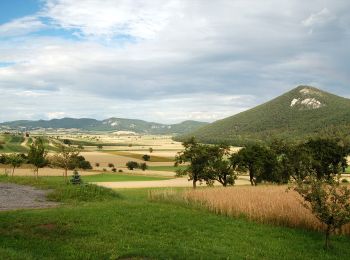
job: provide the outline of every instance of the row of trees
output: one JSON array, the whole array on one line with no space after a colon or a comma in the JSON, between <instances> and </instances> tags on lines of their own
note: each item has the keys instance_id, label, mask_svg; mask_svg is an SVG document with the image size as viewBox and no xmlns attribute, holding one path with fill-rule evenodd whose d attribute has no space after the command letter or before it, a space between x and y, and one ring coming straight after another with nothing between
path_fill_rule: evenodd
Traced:
<instances>
[{"instance_id":1,"label":"row of trees","mask_svg":"<svg viewBox=\"0 0 350 260\"><path fill-rule=\"evenodd\" d=\"M205 181L208 185L212 185L215 180L219 182L224 186L233 185L238 174L248 173L251 185L255 186L262 182L278 183L279 184L290 183L292 188L304 199L303 205L311 211L325 226L325 247L330 248L330 234L350 222L350 190L347 185L342 185L340 181L341 173L345 171L347 164L346 156L350 154L349 146L345 145L338 140L318 138L310 140L304 143L292 144L281 141L274 141L268 146L256 144L249 145L234 154L227 145L207 145L199 143L193 138L183 143L185 150L177 155L175 165L182 164L187 164L184 170L178 171L178 175L188 174L189 178L193 183L193 188L196 188L196 183Z\"/></svg>"},{"instance_id":2,"label":"row of trees","mask_svg":"<svg viewBox=\"0 0 350 260\"><path fill-rule=\"evenodd\" d=\"M93 169L89 162L85 160L84 156L79 155L80 151L77 148L60 144L57 145L57 153L53 155L49 156L44 144L43 140L40 138L36 138L34 142L30 146L28 153L28 155L15 153L9 154L2 154L0 157L0 163L4 164L11 165L12 169L12 176L14 173L15 169L26 163L33 165L34 169L34 173L37 177L39 169L45 167L45 166L56 167L64 169L64 176L67 180L67 174L68 170L72 170L77 168L82 169Z\"/></svg>"},{"instance_id":3,"label":"row of trees","mask_svg":"<svg viewBox=\"0 0 350 260\"><path fill-rule=\"evenodd\" d=\"M296 144L287 143L279 140L273 142L269 145L252 144L243 148L236 153L231 152L230 147L224 144L218 145L210 145L198 143L193 137L187 141L183 143L185 149L175 157L175 166L182 164L186 164L185 168L177 171L177 176L188 175L195 189L197 182L205 182L211 186L216 180L224 186L233 185L239 174L249 174L251 185L255 186L262 182L268 182L282 184L287 183L293 179L303 179L311 173L315 173L318 179L324 178L329 179L335 174L345 171L347 164L346 156L350 153L349 148L338 144L337 141L330 139L312 139L304 143Z\"/></svg>"}]
</instances>

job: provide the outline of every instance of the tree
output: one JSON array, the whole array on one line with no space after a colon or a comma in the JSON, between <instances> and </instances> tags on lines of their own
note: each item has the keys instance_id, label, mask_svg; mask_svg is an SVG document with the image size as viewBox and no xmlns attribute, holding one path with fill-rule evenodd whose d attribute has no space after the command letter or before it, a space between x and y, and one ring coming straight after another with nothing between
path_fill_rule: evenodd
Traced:
<instances>
[{"instance_id":1,"label":"tree","mask_svg":"<svg viewBox=\"0 0 350 260\"><path fill-rule=\"evenodd\" d=\"M194 137L193 137L181 144L185 147L184 151L178 153L175 158L175 168L180 164L189 163L184 170L178 169L176 175L179 176L188 175L193 184L194 190L198 181L202 181L207 179L205 174L205 170L208 164L210 157L208 150L208 146L206 145L200 144L196 141Z\"/></svg>"},{"instance_id":2,"label":"tree","mask_svg":"<svg viewBox=\"0 0 350 260\"><path fill-rule=\"evenodd\" d=\"M142 156L143 160L146 161L150 161L151 156L146 154Z\"/></svg>"},{"instance_id":3,"label":"tree","mask_svg":"<svg viewBox=\"0 0 350 260\"><path fill-rule=\"evenodd\" d=\"M34 175L35 173L37 178L38 176L38 172L39 168L41 168L47 165L47 152L44 146L43 140L40 138L36 138L34 142L30 145L30 148L28 154L28 162L32 164L35 168L34 169Z\"/></svg>"},{"instance_id":4,"label":"tree","mask_svg":"<svg viewBox=\"0 0 350 260\"><path fill-rule=\"evenodd\" d=\"M258 144L249 145L238 152L236 156L234 156L234 161L240 171L248 171L250 180L252 186L255 186L262 181L277 182L278 176L277 159L273 151L268 148Z\"/></svg>"},{"instance_id":5,"label":"tree","mask_svg":"<svg viewBox=\"0 0 350 260\"><path fill-rule=\"evenodd\" d=\"M68 170L76 167L76 158L79 154L79 151L75 148L71 146L67 146L60 144L56 147L58 148L58 153L51 157L51 162L53 165L64 169L64 177L68 182Z\"/></svg>"},{"instance_id":6,"label":"tree","mask_svg":"<svg viewBox=\"0 0 350 260\"><path fill-rule=\"evenodd\" d=\"M14 154L7 155L6 158L6 163L11 165L12 167L12 177L14 174L15 168L17 168L21 166L25 161L25 160L21 154L12 153Z\"/></svg>"},{"instance_id":7,"label":"tree","mask_svg":"<svg viewBox=\"0 0 350 260\"><path fill-rule=\"evenodd\" d=\"M330 236L336 229L340 229L344 225L350 222L350 189L346 186L341 186L339 180L340 178L331 177L326 180L318 178L317 174L311 174L306 177L305 181L301 180L297 180L294 190L300 194L304 201L303 205L311 211L326 227L324 231L325 233L325 247L327 250L330 246Z\"/></svg>"},{"instance_id":8,"label":"tree","mask_svg":"<svg viewBox=\"0 0 350 260\"><path fill-rule=\"evenodd\" d=\"M151 153L154 151L152 147L150 147L149 150L150 154Z\"/></svg>"},{"instance_id":9,"label":"tree","mask_svg":"<svg viewBox=\"0 0 350 260\"><path fill-rule=\"evenodd\" d=\"M139 164L137 162L133 161L128 161L126 164L127 168L130 170L134 170L134 169L139 167Z\"/></svg>"},{"instance_id":10,"label":"tree","mask_svg":"<svg viewBox=\"0 0 350 260\"><path fill-rule=\"evenodd\" d=\"M212 185L215 180L221 183L225 187L228 185L234 185L236 178L237 180L236 169L237 165L236 161L232 159L235 156L230 154L230 147L226 145L222 144L220 145L216 145L209 147L207 147L209 155L209 161L204 169L205 175L205 179L208 185Z\"/></svg>"},{"instance_id":11,"label":"tree","mask_svg":"<svg viewBox=\"0 0 350 260\"><path fill-rule=\"evenodd\" d=\"M98 144L97 147L99 150L102 150L103 148L102 144Z\"/></svg>"},{"instance_id":12,"label":"tree","mask_svg":"<svg viewBox=\"0 0 350 260\"><path fill-rule=\"evenodd\" d=\"M329 139L318 138L316 139L312 139L303 145L302 144L303 148L307 150L312 158L311 165L312 169L316 172L318 178L328 178L326 179L332 178L332 175L340 173L347 165L346 154L347 156L348 151L338 144L335 140Z\"/></svg>"}]
</instances>

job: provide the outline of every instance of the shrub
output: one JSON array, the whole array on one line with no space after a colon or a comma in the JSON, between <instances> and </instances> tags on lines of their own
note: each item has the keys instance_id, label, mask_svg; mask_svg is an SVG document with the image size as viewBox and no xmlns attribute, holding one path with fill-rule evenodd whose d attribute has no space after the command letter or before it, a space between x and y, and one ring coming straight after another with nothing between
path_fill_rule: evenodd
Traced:
<instances>
[{"instance_id":1,"label":"shrub","mask_svg":"<svg viewBox=\"0 0 350 260\"><path fill-rule=\"evenodd\" d=\"M119 197L119 195L110 189L91 184L75 185L68 184L66 185L62 185L55 189L52 193L48 194L48 199L52 201L62 202L73 201L79 202L81 201L85 202L90 201L101 201L108 200Z\"/></svg>"},{"instance_id":2,"label":"shrub","mask_svg":"<svg viewBox=\"0 0 350 260\"><path fill-rule=\"evenodd\" d=\"M112 163L108 163L108 167L113 168L114 166L114 164Z\"/></svg>"},{"instance_id":3,"label":"shrub","mask_svg":"<svg viewBox=\"0 0 350 260\"><path fill-rule=\"evenodd\" d=\"M124 171L120 169L120 170L117 171L120 173L122 173Z\"/></svg>"},{"instance_id":4,"label":"shrub","mask_svg":"<svg viewBox=\"0 0 350 260\"><path fill-rule=\"evenodd\" d=\"M126 165L129 170L133 170L134 168L138 168L139 166L140 165L136 162L134 161L130 161L126 163Z\"/></svg>"},{"instance_id":5,"label":"shrub","mask_svg":"<svg viewBox=\"0 0 350 260\"><path fill-rule=\"evenodd\" d=\"M108 170L105 168L101 169L105 172Z\"/></svg>"},{"instance_id":6,"label":"shrub","mask_svg":"<svg viewBox=\"0 0 350 260\"><path fill-rule=\"evenodd\" d=\"M96 162L95 165L97 167L101 166L100 165L100 163Z\"/></svg>"},{"instance_id":7,"label":"shrub","mask_svg":"<svg viewBox=\"0 0 350 260\"><path fill-rule=\"evenodd\" d=\"M151 157L152 156L146 154L142 156L143 160L146 161L150 161Z\"/></svg>"},{"instance_id":8,"label":"shrub","mask_svg":"<svg viewBox=\"0 0 350 260\"><path fill-rule=\"evenodd\" d=\"M112 168L112 172L116 172L117 169L114 167Z\"/></svg>"},{"instance_id":9,"label":"shrub","mask_svg":"<svg viewBox=\"0 0 350 260\"><path fill-rule=\"evenodd\" d=\"M143 171L145 171L148 167L146 163L141 163L139 166L139 168Z\"/></svg>"},{"instance_id":10,"label":"shrub","mask_svg":"<svg viewBox=\"0 0 350 260\"><path fill-rule=\"evenodd\" d=\"M341 182L344 183L348 183L350 182L346 179L342 179Z\"/></svg>"}]
</instances>

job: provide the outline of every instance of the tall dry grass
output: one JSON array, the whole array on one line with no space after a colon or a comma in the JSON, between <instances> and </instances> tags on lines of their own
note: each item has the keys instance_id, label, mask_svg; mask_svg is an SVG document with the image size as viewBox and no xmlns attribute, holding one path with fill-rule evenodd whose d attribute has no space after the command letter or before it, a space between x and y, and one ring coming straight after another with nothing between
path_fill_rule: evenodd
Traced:
<instances>
[{"instance_id":1,"label":"tall dry grass","mask_svg":"<svg viewBox=\"0 0 350 260\"><path fill-rule=\"evenodd\" d=\"M291 190L287 192L287 186L259 186L257 187L244 186L240 187L226 187L208 188L193 190L188 190L181 192L173 190L164 191L151 191L149 195L151 200L169 201L182 202L187 204L196 205L206 208L210 211L219 214L236 217L243 216L251 220L263 223L293 227L303 228L320 231L324 230L324 226L310 211L301 205L302 198L296 192ZM337 231L338 234L350 234L350 224L343 226L342 230Z\"/></svg>"}]
</instances>

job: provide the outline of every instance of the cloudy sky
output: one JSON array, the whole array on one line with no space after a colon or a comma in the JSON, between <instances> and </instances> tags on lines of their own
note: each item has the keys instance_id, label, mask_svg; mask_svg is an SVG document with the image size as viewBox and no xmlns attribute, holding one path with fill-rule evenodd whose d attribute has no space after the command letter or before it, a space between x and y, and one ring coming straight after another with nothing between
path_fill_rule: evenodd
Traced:
<instances>
[{"instance_id":1,"label":"cloudy sky","mask_svg":"<svg viewBox=\"0 0 350 260\"><path fill-rule=\"evenodd\" d=\"M191 119L205 121L213 121L239 112L268 100L289 90L300 84L312 85L339 95L350 97L350 2L346 0L215 0L0 0L0 101L1 105L0 122L19 119L45 119L67 117L89 117L100 119L111 117L135 118L166 123L171 123Z\"/></svg>"}]
</instances>

